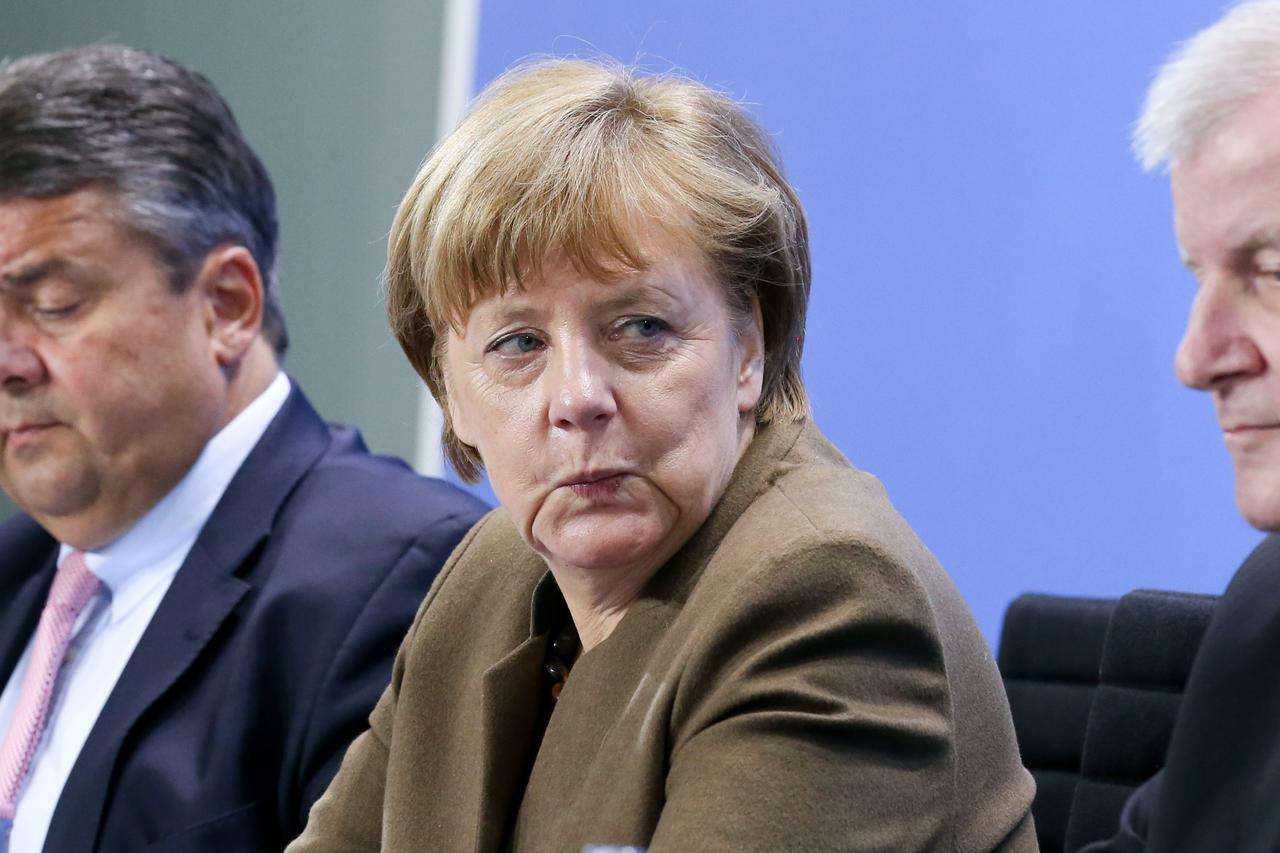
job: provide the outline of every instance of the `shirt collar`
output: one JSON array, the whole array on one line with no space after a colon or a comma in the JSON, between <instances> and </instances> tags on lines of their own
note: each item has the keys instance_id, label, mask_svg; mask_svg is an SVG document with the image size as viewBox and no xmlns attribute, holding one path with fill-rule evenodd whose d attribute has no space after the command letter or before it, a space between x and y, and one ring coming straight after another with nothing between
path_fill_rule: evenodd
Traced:
<instances>
[{"instance_id":1,"label":"shirt collar","mask_svg":"<svg viewBox=\"0 0 1280 853\"><path fill-rule=\"evenodd\" d=\"M207 443L197 460L175 487L118 539L99 550L85 553L86 566L101 580L111 597L111 621L119 619L140 602L157 585L175 574L232 479L283 405L292 385L283 372L279 372L267 388ZM59 564L74 549L64 544L60 547Z\"/></svg>"}]
</instances>

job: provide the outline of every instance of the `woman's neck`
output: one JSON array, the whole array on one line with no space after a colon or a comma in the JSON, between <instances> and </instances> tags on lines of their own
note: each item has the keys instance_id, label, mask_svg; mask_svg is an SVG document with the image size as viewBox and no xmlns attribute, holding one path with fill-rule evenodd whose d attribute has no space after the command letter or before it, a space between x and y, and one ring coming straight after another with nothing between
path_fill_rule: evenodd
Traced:
<instances>
[{"instance_id":1,"label":"woman's neck","mask_svg":"<svg viewBox=\"0 0 1280 853\"><path fill-rule=\"evenodd\" d=\"M661 564L642 564L609 570L590 569L564 564L550 563L550 569L563 596L578 633L583 654L604 641L613 631Z\"/></svg>"}]
</instances>

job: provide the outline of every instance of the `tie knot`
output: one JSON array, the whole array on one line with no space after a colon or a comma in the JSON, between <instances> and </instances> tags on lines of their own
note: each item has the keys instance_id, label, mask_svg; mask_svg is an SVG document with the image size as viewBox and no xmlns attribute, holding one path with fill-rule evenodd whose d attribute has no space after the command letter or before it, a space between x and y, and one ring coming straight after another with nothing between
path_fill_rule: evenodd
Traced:
<instances>
[{"instance_id":1,"label":"tie knot","mask_svg":"<svg viewBox=\"0 0 1280 853\"><path fill-rule=\"evenodd\" d=\"M48 604L77 615L93 597L100 585L100 581L89 569L85 561L84 552L78 550L70 553L56 572L54 582L48 598Z\"/></svg>"}]
</instances>

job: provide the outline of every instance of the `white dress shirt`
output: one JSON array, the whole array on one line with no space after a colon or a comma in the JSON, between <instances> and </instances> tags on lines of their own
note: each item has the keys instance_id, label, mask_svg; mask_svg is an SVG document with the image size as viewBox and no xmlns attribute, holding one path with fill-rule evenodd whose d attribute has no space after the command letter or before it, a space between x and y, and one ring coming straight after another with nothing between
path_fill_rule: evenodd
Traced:
<instances>
[{"instance_id":1,"label":"white dress shirt","mask_svg":"<svg viewBox=\"0 0 1280 853\"><path fill-rule=\"evenodd\" d=\"M193 466L177 485L120 538L99 551L86 553L86 566L103 582L96 600L77 620L72 646L64 662L44 733L19 798L10 838L10 851L41 851L58 800L72 768L112 690L178 570L229 483L282 406L289 392L291 383L281 371L265 391L210 440ZM9 725L32 650L31 641L0 696L0 740ZM73 549L64 544L60 549L59 564Z\"/></svg>"}]
</instances>

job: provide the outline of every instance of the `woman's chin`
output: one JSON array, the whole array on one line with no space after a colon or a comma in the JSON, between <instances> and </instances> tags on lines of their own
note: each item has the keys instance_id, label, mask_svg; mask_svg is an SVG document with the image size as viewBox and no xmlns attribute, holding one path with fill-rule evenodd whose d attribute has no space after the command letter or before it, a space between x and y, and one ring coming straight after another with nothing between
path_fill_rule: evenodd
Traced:
<instances>
[{"instance_id":1,"label":"woman's chin","mask_svg":"<svg viewBox=\"0 0 1280 853\"><path fill-rule=\"evenodd\" d=\"M599 517L565 525L553 531L547 537L538 537L538 549L553 567L570 566L586 571L601 572L626 569L666 558L663 547L664 531L653 524L635 523L634 519L603 519ZM535 537L539 533L535 525Z\"/></svg>"}]
</instances>

